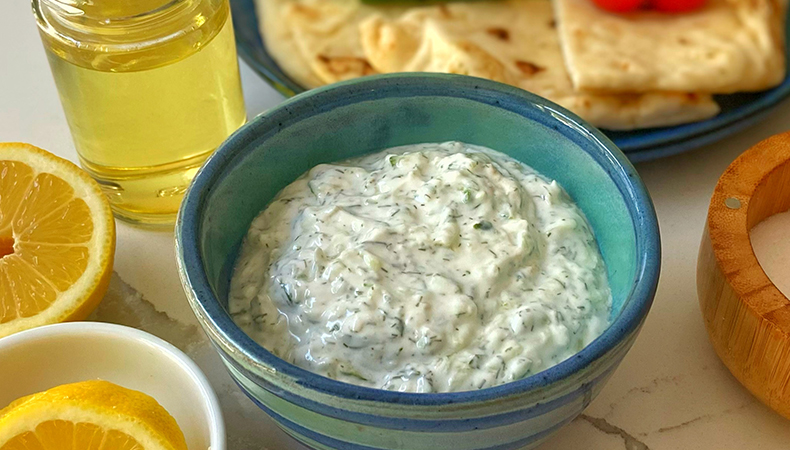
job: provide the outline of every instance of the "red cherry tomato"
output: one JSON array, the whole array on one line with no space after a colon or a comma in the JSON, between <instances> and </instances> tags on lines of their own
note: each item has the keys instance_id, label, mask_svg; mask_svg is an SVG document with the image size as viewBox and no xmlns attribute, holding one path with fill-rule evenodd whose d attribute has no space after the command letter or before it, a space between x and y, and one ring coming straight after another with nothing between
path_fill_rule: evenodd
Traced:
<instances>
[{"instance_id":1,"label":"red cherry tomato","mask_svg":"<svg viewBox=\"0 0 790 450\"><path fill-rule=\"evenodd\" d=\"M653 8L659 11L669 13L680 13L693 11L701 8L706 2L706 0L651 0Z\"/></svg>"},{"instance_id":2,"label":"red cherry tomato","mask_svg":"<svg viewBox=\"0 0 790 450\"><path fill-rule=\"evenodd\" d=\"M599 7L607 11L621 13L635 11L646 2L643 0L592 0Z\"/></svg>"}]
</instances>

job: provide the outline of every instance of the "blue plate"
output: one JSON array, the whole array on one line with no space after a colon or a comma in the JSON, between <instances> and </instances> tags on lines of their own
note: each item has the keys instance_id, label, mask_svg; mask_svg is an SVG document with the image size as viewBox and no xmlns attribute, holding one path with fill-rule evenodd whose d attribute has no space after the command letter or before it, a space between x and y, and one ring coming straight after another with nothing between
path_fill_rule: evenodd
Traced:
<instances>
[{"instance_id":1,"label":"blue plate","mask_svg":"<svg viewBox=\"0 0 790 450\"><path fill-rule=\"evenodd\" d=\"M633 161L644 161L668 156L690 150L722 139L753 124L767 115L770 110L790 94L790 76L780 86L764 92L716 96L716 101L721 105L721 114L707 120L678 126L632 131L604 131L627 155ZM281 93L289 97L306 90L283 72L266 50L260 35L254 0L230 0L239 54L249 65ZM790 21L788 21L788 34L790 34Z\"/></svg>"}]
</instances>

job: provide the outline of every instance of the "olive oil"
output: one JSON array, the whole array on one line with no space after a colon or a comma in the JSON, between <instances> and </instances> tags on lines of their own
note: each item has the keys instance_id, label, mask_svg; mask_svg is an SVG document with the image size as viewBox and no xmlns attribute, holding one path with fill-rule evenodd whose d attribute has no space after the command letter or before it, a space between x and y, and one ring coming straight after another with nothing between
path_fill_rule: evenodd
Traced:
<instances>
[{"instance_id":1,"label":"olive oil","mask_svg":"<svg viewBox=\"0 0 790 450\"><path fill-rule=\"evenodd\" d=\"M202 164L221 142L246 121L246 115L241 91L232 22L227 0L141 0L130 2L126 0L80 1L65 4L60 0L38 0L39 25L54 78L82 165L104 187L119 218L150 225L173 223L185 189ZM55 4L62 10L52 10Z\"/></svg>"}]
</instances>

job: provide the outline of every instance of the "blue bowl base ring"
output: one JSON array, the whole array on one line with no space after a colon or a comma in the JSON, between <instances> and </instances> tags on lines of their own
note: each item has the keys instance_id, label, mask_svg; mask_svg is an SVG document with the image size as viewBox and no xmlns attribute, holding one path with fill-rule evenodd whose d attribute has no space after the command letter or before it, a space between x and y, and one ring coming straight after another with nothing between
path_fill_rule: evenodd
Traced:
<instances>
[{"instance_id":1,"label":"blue bowl base ring","mask_svg":"<svg viewBox=\"0 0 790 450\"><path fill-rule=\"evenodd\" d=\"M771 109L790 95L790 74L778 87L762 92L715 96L721 108L721 113L711 119L677 126L630 131L603 131L634 163L665 157L684 152L721 140L755 123L766 116ZM304 92L305 88L284 73L266 49L259 32L259 22L256 15L255 0L230 0L239 54L247 64L277 90L287 97ZM790 36L790 19L787 23L787 32ZM788 46L788 59L790 62L790 46Z\"/></svg>"},{"instance_id":2,"label":"blue bowl base ring","mask_svg":"<svg viewBox=\"0 0 790 450\"><path fill-rule=\"evenodd\" d=\"M274 410L267 406L248 390L239 381L235 380L237 385L252 402L272 418L277 426L290 437L313 450L381 450L377 448L357 445L332 439L327 439L322 435L311 430L307 427L291 421L281 416ZM568 424L584 411L593 398L597 396L598 392L586 391L589 393L578 411L567 416L557 423L546 429L536 434L512 443L497 445L490 447L484 450L528 450L536 448L543 443L555 433ZM435 450L435 444L424 447L400 447L409 450ZM602 388L614 371L609 371L597 387ZM365 433L364 427L360 426L359 433Z\"/></svg>"},{"instance_id":3,"label":"blue bowl base ring","mask_svg":"<svg viewBox=\"0 0 790 450\"><path fill-rule=\"evenodd\" d=\"M291 99L252 120L222 144L197 175L182 204L176 231L179 270L191 307L224 360L234 380L290 433L318 449L381 450L509 450L535 444L581 413L600 390L631 347L652 304L659 276L661 247L656 215L645 187L624 154L599 131L553 103L516 88L486 80L447 74L400 74L362 78L310 91ZM282 361L255 342L238 327L227 312L227 288L235 254L253 219L283 187L317 164L336 161L401 145L454 140L493 148L527 164L562 184L590 221L606 264L613 300L611 326L596 340L572 357L540 373L510 383L478 391L423 394L403 393L359 387L322 377Z\"/></svg>"},{"instance_id":4,"label":"blue bowl base ring","mask_svg":"<svg viewBox=\"0 0 790 450\"><path fill-rule=\"evenodd\" d=\"M315 450L380 450L394 448L378 446L376 441L381 431L376 425L348 418L347 422L353 423L353 429L344 433L344 441L328 437L334 427L345 428L347 423L339 423L330 416L316 416L310 411L294 408L293 404L283 407L289 400L288 396L275 398L270 390L277 391L270 386L262 386L256 383L243 368L223 357L223 362L239 388L283 430L294 439ZM511 441L494 445L474 446L474 450L525 450L535 448L564 426L580 415L599 393L616 369L616 364L603 369L602 373L570 394L533 405L522 405L525 412L519 417L509 419L505 426L491 428L491 421L503 422L499 418L481 422L474 428L476 433L487 432L499 438L506 436L521 436ZM396 448L406 450L433 450L437 448L468 449L468 439L456 433L463 433L464 419L448 427L446 423L413 420L410 428L401 427L405 430L417 430L426 434L436 430L432 435L432 443L418 444L412 441L398 442ZM535 421L551 421L550 425L535 428L541 430L531 435L523 436L512 430L532 427ZM487 442L489 438L475 436L474 440ZM631 344L621 347L623 356Z\"/></svg>"}]
</instances>

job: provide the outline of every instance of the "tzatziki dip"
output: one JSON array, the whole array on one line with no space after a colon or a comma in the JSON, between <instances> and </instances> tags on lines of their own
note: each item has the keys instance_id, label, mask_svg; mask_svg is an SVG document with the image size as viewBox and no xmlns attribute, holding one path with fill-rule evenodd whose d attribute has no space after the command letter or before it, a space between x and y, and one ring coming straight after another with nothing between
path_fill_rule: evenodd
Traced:
<instances>
[{"instance_id":1,"label":"tzatziki dip","mask_svg":"<svg viewBox=\"0 0 790 450\"><path fill-rule=\"evenodd\" d=\"M242 245L231 282L228 308L236 323L258 343L285 361L326 377L371 388L418 393L465 391L492 387L538 373L572 356L601 334L609 324L611 298L606 269L587 218L560 185L507 155L482 147L450 142L401 147L334 164L320 164L281 191L254 221Z\"/></svg>"}]
</instances>

